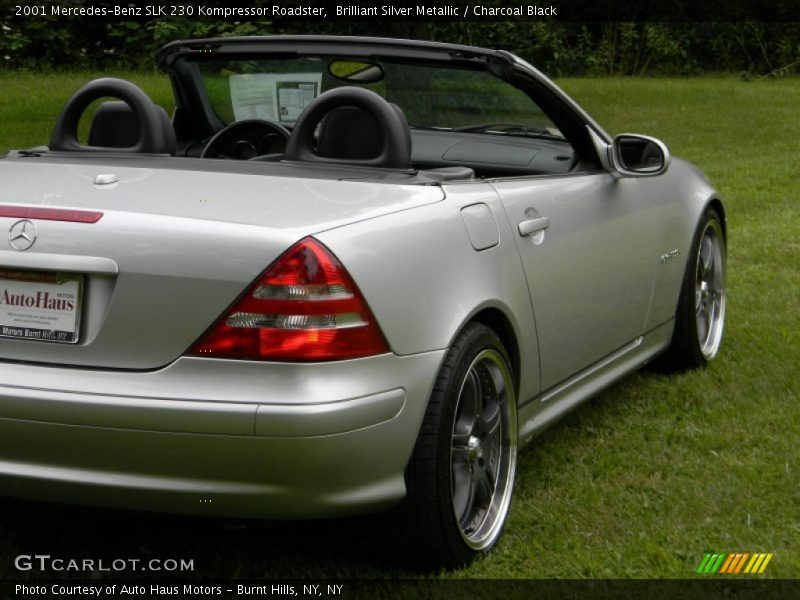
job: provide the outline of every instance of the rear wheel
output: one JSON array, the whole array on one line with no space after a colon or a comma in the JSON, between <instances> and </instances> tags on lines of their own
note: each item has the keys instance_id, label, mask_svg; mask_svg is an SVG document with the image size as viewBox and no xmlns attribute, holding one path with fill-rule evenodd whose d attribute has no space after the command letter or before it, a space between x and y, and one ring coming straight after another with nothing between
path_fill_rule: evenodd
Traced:
<instances>
[{"instance_id":1,"label":"rear wheel","mask_svg":"<svg viewBox=\"0 0 800 600\"><path fill-rule=\"evenodd\" d=\"M517 421L515 388L507 354L498 336L489 328L480 324L470 324L460 334L451 348L440 371L406 475L408 494L401 507L406 538L411 544L411 559L426 566L453 568L465 565L478 555L489 550L497 541L503 529L512 494L517 452Z\"/></svg>"},{"instance_id":2,"label":"rear wheel","mask_svg":"<svg viewBox=\"0 0 800 600\"><path fill-rule=\"evenodd\" d=\"M669 348L659 359L655 366L670 371L701 367L716 356L721 344L726 308L725 270L726 262L725 238L718 214L712 209L707 209L698 226L684 278L676 316L673 339Z\"/></svg>"}]
</instances>

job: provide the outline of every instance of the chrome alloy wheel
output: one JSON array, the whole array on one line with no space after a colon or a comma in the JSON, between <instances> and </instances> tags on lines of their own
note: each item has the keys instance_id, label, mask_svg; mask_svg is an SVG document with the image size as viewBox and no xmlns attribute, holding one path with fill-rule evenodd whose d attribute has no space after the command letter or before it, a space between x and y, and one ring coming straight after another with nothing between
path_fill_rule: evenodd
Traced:
<instances>
[{"instance_id":1,"label":"chrome alloy wheel","mask_svg":"<svg viewBox=\"0 0 800 600\"><path fill-rule=\"evenodd\" d=\"M702 356L709 361L717 354L722 338L726 305L726 296L724 276L725 266L725 256L723 236L719 223L715 220L708 222L702 234L697 254L695 296L695 322L698 342Z\"/></svg>"},{"instance_id":2,"label":"chrome alloy wheel","mask_svg":"<svg viewBox=\"0 0 800 600\"><path fill-rule=\"evenodd\" d=\"M474 358L461 384L452 432L451 457L451 484L453 508L459 531L465 543L474 550L482 550L492 545L502 530L511 499L517 455L517 427L516 402L513 379L503 357L494 349L485 349Z\"/></svg>"}]
</instances>

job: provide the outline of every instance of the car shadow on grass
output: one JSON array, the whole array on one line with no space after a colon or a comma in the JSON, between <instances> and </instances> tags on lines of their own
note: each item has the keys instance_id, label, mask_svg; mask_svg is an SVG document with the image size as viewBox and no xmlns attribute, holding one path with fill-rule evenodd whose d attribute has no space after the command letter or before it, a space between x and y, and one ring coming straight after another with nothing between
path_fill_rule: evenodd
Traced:
<instances>
[{"instance_id":1,"label":"car shadow on grass","mask_svg":"<svg viewBox=\"0 0 800 600\"><path fill-rule=\"evenodd\" d=\"M380 535L386 516L379 516L313 521L278 522L244 521L145 514L0 498L0 580L37 577L98 578L98 574L67 572L57 573L21 572L14 567L14 559L19 555L49 554L52 558L102 560L106 568L116 559L140 559L142 564L154 559L162 561L170 559L193 561L194 571L171 573L138 572L127 569L121 572L102 572L99 578L134 578L173 577L179 579L223 579L390 578L414 576L401 568L386 536Z\"/></svg>"}]
</instances>

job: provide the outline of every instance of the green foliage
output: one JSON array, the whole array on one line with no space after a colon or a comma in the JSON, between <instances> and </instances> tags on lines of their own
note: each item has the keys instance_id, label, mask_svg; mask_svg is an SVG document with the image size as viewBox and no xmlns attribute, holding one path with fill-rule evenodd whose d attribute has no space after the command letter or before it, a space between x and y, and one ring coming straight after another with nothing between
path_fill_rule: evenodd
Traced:
<instances>
[{"instance_id":1,"label":"green foliage","mask_svg":"<svg viewBox=\"0 0 800 600\"><path fill-rule=\"evenodd\" d=\"M269 22L232 22L155 20L148 22L124 21L102 22L84 21L79 29L68 20L56 21L33 21L0 23L3 34L0 38L0 66L8 68L41 69L99 69L122 66L138 69L150 69L154 68L153 57L157 49L173 40L231 36L260 35L272 33Z\"/></svg>"},{"instance_id":2,"label":"green foliage","mask_svg":"<svg viewBox=\"0 0 800 600\"><path fill-rule=\"evenodd\" d=\"M153 68L153 54L163 44L173 40L225 36L319 33L419 38L512 50L552 75L687 75L705 72L743 72L750 75L783 75L797 72L800 61L800 23L722 22L531 22L356 22L214 21L204 20L100 21L86 20L78 27L69 19L0 22L0 66L25 69L87 68L98 69L122 66L139 69Z\"/></svg>"}]
</instances>

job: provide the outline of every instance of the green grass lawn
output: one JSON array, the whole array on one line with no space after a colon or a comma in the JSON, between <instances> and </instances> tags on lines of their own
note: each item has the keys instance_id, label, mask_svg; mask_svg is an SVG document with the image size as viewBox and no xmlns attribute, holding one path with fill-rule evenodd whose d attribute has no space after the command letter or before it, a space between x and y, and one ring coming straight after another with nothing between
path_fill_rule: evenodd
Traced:
<instances>
[{"instance_id":1,"label":"green grass lawn","mask_svg":"<svg viewBox=\"0 0 800 600\"><path fill-rule=\"evenodd\" d=\"M67 99L84 84L93 79L110 75L106 73L83 72L43 75L33 72L0 71L0 85L2 89L0 96L0 154L12 148L18 149L48 144L56 119ZM166 76L159 73L136 73L120 71L112 73L116 77L120 77L134 82L150 95L154 102L170 110L174 103L172 91ZM81 134L85 136L88 129L88 119L81 119Z\"/></svg>"},{"instance_id":2,"label":"green grass lawn","mask_svg":"<svg viewBox=\"0 0 800 600\"><path fill-rule=\"evenodd\" d=\"M800 577L800 342L798 308L800 293L800 170L798 166L800 78L745 82L730 77L687 79L568 79L559 83L613 134L625 131L650 134L665 140L673 153L701 165L719 189L729 211L728 316L721 356L704 370L670 377L646 372L632 376L593 400L522 450L516 494L506 532L499 546L485 559L448 577L481 578L690 577L705 552L774 552L764 577ZM86 512L14 501L0 503L0 578L16 576L9 560L20 553L41 552L64 556L145 556L194 558L199 577L394 577L406 575L376 551L371 520L231 527L208 521L107 514L95 517ZM46 143L56 115L69 94L92 75L43 75L0 72L0 151ZM141 85L159 103L169 107L170 87L159 75L119 73Z\"/></svg>"}]
</instances>

